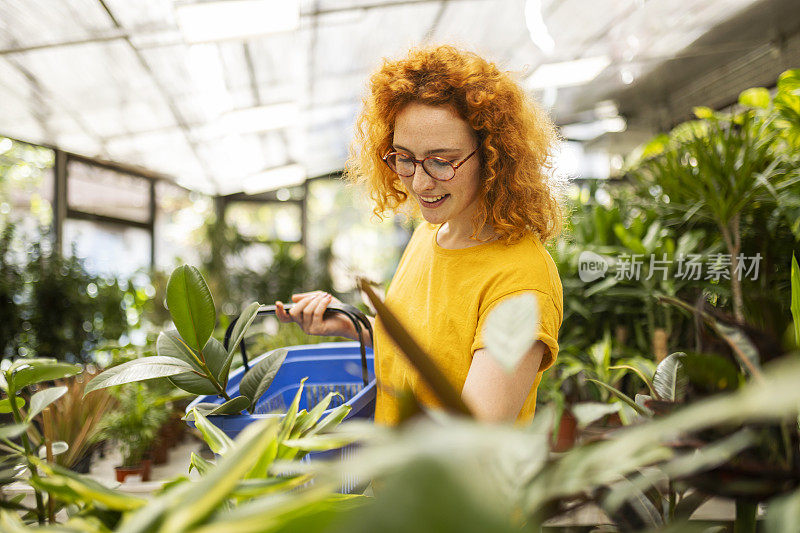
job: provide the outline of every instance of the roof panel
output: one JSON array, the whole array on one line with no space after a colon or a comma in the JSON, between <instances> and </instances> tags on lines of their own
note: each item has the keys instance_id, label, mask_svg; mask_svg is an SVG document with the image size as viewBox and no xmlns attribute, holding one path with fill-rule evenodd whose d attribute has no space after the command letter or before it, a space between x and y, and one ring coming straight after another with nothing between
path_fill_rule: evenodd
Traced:
<instances>
[{"instance_id":1,"label":"roof panel","mask_svg":"<svg viewBox=\"0 0 800 533\"><path fill-rule=\"evenodd\" d=\"M115 29L112 22L98 0L4 0L0 20L0 49L20 48L87 39L107 34Z\"/></svg>"}]
</instances>

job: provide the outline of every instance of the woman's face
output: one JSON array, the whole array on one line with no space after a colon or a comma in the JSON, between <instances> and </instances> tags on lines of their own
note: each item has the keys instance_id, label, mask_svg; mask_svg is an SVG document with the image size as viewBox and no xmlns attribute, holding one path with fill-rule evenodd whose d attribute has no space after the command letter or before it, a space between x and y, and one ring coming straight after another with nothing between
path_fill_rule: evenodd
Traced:
<instances>
[{"instance_id":1,"label":"woman's face","mask_svg":"<svg viewBox=\"0 0 800 533\"><path fill-rule=\"evenodd\" d=\"M478 147L477 137L471 127L450 106L433 106L412 102L402 109L396 118L393 141L393 150L407 154L419 160L429 156L438 156L455 164L465 159ZM420 164L416 165L414 176L400 178L405 187L418 203L425 220L433 224L441 224L448 222L449 230L471 234L471 220L479 201L480 159L478 152L457 168L454 177L448 181L439 181L428 175Z\"/></svg>"}]
</instances>

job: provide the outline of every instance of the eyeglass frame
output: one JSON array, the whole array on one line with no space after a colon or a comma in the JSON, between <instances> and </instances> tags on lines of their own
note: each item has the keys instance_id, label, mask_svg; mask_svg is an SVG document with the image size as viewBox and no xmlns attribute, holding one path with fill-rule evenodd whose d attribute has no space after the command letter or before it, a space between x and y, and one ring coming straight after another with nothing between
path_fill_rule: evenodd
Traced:
<instances>
[{"instance_id":1,"label":"eyeglass frame","mask_svg":"<svg viewBox=\"0 0 800 533\"><path fill-rule=\"evenodd\" d=\"M475 154L481 148L479 146L459 162L454 163L444 158L437 156L429 156L420 160L416 159L407 153L395 151L390 151L381 158L390 170L399 176L404 177L412 177L416 172L417 164L421 165L425 173L433 179L440 181L449 181L453 179L458 168ZM438 160L448 163L453 169L453 176L446 179L437 178L431 175L424 166L424 162L430 159ZM409 175L402 175L392 168L387 159L394 154L407 156L414 164L414 171Z\"/></svg>"}]
</instances>

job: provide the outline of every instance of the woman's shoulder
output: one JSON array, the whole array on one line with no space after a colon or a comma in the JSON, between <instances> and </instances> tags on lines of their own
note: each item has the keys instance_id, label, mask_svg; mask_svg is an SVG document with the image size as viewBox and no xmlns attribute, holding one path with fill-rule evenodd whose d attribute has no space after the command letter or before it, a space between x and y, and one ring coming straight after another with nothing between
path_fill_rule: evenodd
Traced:
<instances>
[{"instance_id":1,"label":"woman's shoulder","mask_svg":"<svg viewBox=\"0 0 800 533\"><path fill-rule=\"evenodd\" d=\"M492 249L492 260L495 280L500 290L529 289L537 290L548 294L559 301L562 297L562 286L557 266L544 245L538 237L532 233L526 235L521 239L511 244L502 244Z\"/></svg>"}]
</instances>

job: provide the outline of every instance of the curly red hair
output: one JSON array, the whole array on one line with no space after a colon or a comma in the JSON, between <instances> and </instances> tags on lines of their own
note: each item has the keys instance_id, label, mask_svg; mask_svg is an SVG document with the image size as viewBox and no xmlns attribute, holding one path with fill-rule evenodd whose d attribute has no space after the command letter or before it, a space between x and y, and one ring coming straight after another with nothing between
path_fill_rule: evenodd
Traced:
<instances>
[{"instance_id":1,"label":"curly red hair","mask_svg":"<svg viewBox=\"0 0 800 533\"><path fill-rule=\"evenodd\" d=\"M480 144L481 175L480 204L473 221L473 239L488 221L499 237L510 244L532 231L543 243L558 235L562 226L562 208L550 184L551 156L558 139L555 128L546 113L528 97L512 77L478 55L449 46L413 48L406 57L398 60L385 59L382 66L370 78L369 93L365 96L344 174L352 182L365 184L376 205L372 212L380 218L388 211L398 212L409 196L398 176L385 166L382 158L392 147L395 118L410 101L433 105L450 105L474 130ZM419 207L414 204L413 209L418 213Z\"/></svg>"}]
</instances>

